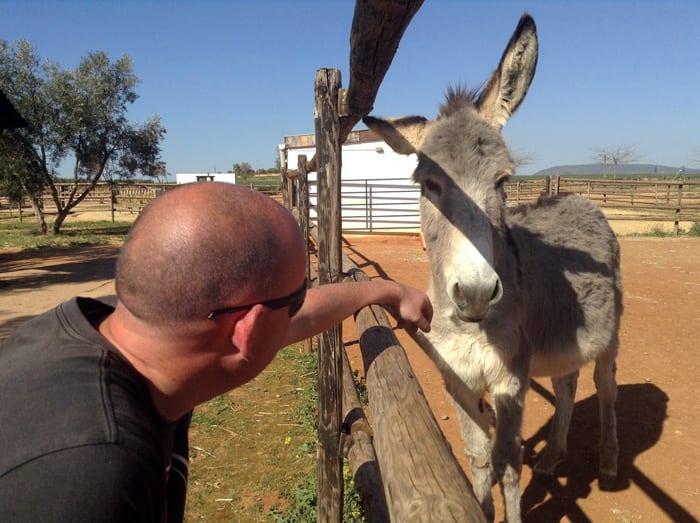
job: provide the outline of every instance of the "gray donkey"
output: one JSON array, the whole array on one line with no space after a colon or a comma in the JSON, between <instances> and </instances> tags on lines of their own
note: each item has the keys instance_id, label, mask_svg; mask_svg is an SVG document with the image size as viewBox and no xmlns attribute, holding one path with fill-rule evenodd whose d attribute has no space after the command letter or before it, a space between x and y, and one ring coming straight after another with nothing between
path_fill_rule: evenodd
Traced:
<instances>
[{"instance_id":1,"label":"gray donkey","mask_svg":"<svg viewBox=\"0 0 700 523\"><path fill-rule=\"evenodd\" d=\"M427 337L434 348L432 357L442 372L446 388L455 401L475 493L488 520L495 518L491 488L497 478L504 496L507 521L520 522L521 433L524 399L531 376L551 376L557 404L547 445L534 471L549 476L565 457L567 435L574 403L579 367L595 360L594 378L600 405L601 434L599 466L600 480L611 481L616 477L618 450L615 407L617 392L615 377L622 298L619 245L602 212L586 200L575 195L547 198L514 207L506 206L504 186L515 168L500 130L525 97L536 68L538 45L534 20L524 14L506 49L498 67L479 94L451 88L436 120L414 117L383 120L367 116L364 121L398 153L417 155L418 163L412 179L421 185L420 204L422 231L431 266L430 296L435 308L433 330ZM489 392L495 413L495 428L492 443L493 416L484 408L483 395Z\"/></svg>"}]
</instances>

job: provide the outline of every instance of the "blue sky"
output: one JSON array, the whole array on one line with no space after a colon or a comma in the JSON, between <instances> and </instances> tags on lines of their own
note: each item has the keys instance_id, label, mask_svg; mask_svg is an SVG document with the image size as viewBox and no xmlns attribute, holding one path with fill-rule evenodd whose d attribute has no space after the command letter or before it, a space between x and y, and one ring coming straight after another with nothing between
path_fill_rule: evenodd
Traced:
<instances>
[{"instance_id":1,"label":"blue sky","mask_svg":"<svg viewBox=\"0 0 700 523\"><path fill-rule=\"evenodd\" d=\"M408 28L376 100L374 116L435 115L448 84L462 83L473 88L483 83L496 65L518 19L525 10L533 15L538 27L540 54L537 72L526 101L503 130L514 153L530 155L535 160L519 171L526 175L554 165L592 163L596 148L619 146L634 147L640 162L674 166L700 166L700 4L697 0L519 1L426 0ZM113 60L128 53L141 82L137 89L140 97L129 112L135 122L157 113L168 131L161 150L169 172L229 171L234 163L248 162L255 168L273 167L277 145L288 135L313 133L313 86L316 69L324 67L341 69L344 87L349 80L349 35L354 7L353 0L199 1L0 1L0 37L11 42L23 38L35 44L41 57L74 68L90 50L105 50Z\"/></svg>"}]
</instances>

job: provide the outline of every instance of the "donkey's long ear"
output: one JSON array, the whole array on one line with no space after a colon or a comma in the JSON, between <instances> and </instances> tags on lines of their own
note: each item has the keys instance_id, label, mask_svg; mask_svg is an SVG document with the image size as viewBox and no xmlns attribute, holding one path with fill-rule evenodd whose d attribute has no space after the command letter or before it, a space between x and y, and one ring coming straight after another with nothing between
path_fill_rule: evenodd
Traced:
<instances>
[{"instance_id":1,"label":"donkey's long ear","mask_svg":"<svg viewBox=\"0 0 700 523\"><path fill-rule=\"evenodd\" d=\"M373 131L380 135L389 146L397 153L407 155L415 153L419 150L427 129L431 126L432 122L423 117L417 116L406 117L390 119L381 119L368 116L363 118L363 122Z\"/></svg>"},{"instance_id":2,"label":"donkey's long ear","mask_svg":"<svg viewBox=\"0 0 700 523\"><path fill-rule=\"evenodd\" d=\"M501 129L523 100L534 76L538 57L538 42L535 23L530 15L524 13L504 52L499 65L490 78L481 93L476 105L482 115L494 126Z\"/></svg>"}]
</instances>

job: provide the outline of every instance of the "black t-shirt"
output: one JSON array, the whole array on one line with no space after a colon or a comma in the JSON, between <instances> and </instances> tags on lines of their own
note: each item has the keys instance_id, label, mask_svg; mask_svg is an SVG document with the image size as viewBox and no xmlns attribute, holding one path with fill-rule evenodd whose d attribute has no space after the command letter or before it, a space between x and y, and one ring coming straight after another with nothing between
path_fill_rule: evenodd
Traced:
<instances>
[{"instance_id":1,"label":"black t-shirt","mask_svg":"<svg viewBox=\"0 0 700 523\"><path fill-rule=\"evenodd\" d=\"M92 299L75 298L27 322L0 347L0 521L54 521L63 523L82 521L177 521L182 519L187 477L187 431L190 415L173 424L162 419L153 404L146 381L91 325L113 310L108 305Z\"/></svg>"}]
</instances>

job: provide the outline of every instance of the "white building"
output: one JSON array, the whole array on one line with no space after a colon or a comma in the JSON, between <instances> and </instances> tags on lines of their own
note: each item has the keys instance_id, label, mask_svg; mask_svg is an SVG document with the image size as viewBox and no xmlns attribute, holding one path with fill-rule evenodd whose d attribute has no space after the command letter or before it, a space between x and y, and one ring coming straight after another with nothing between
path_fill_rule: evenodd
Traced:
<instances>
[{"instance_id":1,"label":"white building","mask_svg":"<svg viewBox=\"0 0 700 523\"><path fill-rule=\"evenodd\" d=\"M417 231L419 226L418 200L420 192L419 187L410 180L417 163L415 155L401 155L396 153L372 131L368 130L352 131L342 148L341 189L341 208L344 231L363 231L394 230ZM285 136L285 144L279 147L286 151L287 167L291 170L297 169L299 155L306 155L309 162L315 153L315 135ZM312 220L317 219L313 208L316 204L316 172L309 173L310 197L312 208Z\"/></svg>"},{"instance_id":2,"label":"white building","mask_svg":"<svg viewBox=\"0 0 700 523\"><path fill-rule=\"evenodd\" d=\"M230 183L235 184L236 182L236 177L235 173L226 173L214 172L212 173L176 173L176 183L181 184L197 182L206 182L213 181Z\"/></svg>"}]
</instances>

